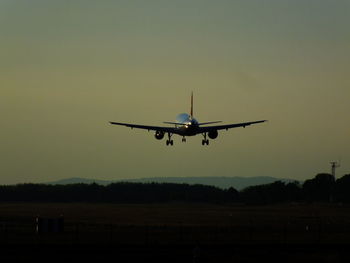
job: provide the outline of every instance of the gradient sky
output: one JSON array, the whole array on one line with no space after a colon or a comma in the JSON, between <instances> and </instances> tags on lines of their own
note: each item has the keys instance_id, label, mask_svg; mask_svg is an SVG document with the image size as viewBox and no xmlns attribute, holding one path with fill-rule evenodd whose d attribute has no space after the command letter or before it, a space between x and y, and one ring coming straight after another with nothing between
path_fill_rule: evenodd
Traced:
<instances>
[{"instance_id":1,"label":"gradient sky","mask_svg":"<svg viewBox=\"0 0 350 263\"><path fill-rule=\"evenodd\" d=\"M1 122L0 143L0 184L31 182L45 182L71 177L81 177L111 180L157 176L270 176L302 180L311 178L318 173L331 171L329 162L341 159L342 165L336 172L340 176L350 172L350 1L305 0L177 1L128 1L0 0L0 118ZM128 122L161 126L161 121L173 121L178 113L189 112L191 90L195 96L194 116L201 122L220 120L230 123L268 119L268 123L220 132L218 138L207 147L201 145L202 136L190 137L184 145L179 136L174 136L174 147L165 147L165 141L155 141L153 132L109 125L108 121Z\"/></svg>"}]
</instances>

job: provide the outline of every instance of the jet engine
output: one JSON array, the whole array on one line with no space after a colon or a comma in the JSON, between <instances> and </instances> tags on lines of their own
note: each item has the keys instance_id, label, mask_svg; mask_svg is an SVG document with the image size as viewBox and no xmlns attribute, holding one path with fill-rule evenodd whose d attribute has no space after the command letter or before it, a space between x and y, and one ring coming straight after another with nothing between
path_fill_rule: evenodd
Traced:
<instances>
[{"instance_id":1,"label":"jet engine","mask_svg":"<svg viewBox=\"0 0 350 263\"><path fill-rule=\"evenodd\" d=\"M159 140L163 139L164 137L164 132L162 131L156 131L155 136L156 139Z\"/></svg>"},{"instance_id":2,"label":"jet engine","mask_svg":"<svg viewBox=\"0 0 350 263\"><path fill-rule=\"evenodd\" d=\"M218 136L218 131L217 130L213 130L213 131L208 132L208 137L211 139L216 139Z\"/></svg>"}]
</instances>

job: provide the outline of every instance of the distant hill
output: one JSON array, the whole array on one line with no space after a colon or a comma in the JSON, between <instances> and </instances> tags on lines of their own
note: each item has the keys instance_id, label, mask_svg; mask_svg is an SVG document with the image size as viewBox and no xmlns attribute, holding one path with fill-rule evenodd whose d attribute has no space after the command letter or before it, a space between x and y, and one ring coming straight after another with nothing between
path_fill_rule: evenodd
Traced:
<instances>
[{"instance_id":1,"label":"distant hill","mask_svg":"<svg viewBox=\"0 0 350 263\"><path fill-rule=\"evenodd\" d=\"M115 182L117 181L106 180L90 179L86 178L75 177L71 178L63 179L55 181L47 182L44 184L50 184L54 185L57 184L59 185L74 184L82 183L87 184L96 183L102 185L107 185Z\"/></svg>"},{"instance_id":2,"label":"distant hill","mask_svg":"<svg viewBox=\"0 0 350 263\"><path fill-rule=\"evenodd\" d=\"M194 184L198 184L215 186L219 188L226 189L232 187L238 190L241 190L247 187L259 185L272 183L276 181L289 182L298 181L296 180L270 177L266 176L250 177L240 177L237 176L233 177L156 177L133 179L113 180L101 180L82 178L72 178L64 179L46 183L49 184L64 184L87 183L85 184L96 183L102 185L107 185L111 183L126 182L149 183L155 182L156 183L177 183L181 184L183 183L192 185Z\"/></svg>"}]
</instances>

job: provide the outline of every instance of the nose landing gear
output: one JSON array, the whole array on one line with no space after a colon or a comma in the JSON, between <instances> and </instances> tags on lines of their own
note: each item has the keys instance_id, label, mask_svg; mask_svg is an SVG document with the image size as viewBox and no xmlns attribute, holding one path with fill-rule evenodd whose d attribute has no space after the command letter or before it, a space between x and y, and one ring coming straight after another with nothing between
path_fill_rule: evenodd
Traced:
<instances>
[{"instance_id":1,"label":"nose landing gear","mask_svg":"<svg viewBox=\"0 0 350 263\"><path fill-rule=\"evenodd\" d=\"M186 142L186 140L185 135L182 139L182 142Z\"/></svg>"}]
</instances>

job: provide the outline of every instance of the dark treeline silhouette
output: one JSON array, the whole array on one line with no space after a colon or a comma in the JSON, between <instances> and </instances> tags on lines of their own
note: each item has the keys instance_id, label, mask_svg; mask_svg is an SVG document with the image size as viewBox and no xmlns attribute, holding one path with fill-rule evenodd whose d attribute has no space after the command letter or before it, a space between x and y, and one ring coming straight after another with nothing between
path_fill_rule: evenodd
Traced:
<instances>
[{"instance_id":1,"label":"dark treeline silhouette","mask_svg":"<svg viewBox=\"0 0 350 263\"><path fill-rule=\"evenodd\" d=\"M235 188L221 189L213 186L165 183L113 183L105 186L94 183L90 184L77 184L59 185L37 184L28 184L6 185L0 186L0 202L102 202L125 203L149 203L172 202L194 202L227 203L238 202L252 204L265 204L295 202L342 202L346 203L350 202L350 174L344 176L335 181L331 174L318 174L313 179L307 180L302 184L298 182L283 182L279 181L269 184L248 187L239 192Z\"/></svg>"},{"instance_id":2,"label":"dark treeline silhouette","mask_svg":"<svg viewBox=\"0 0 350 263\"><path fill-rule=\"evenodd\" d=\"M176 201L211 202L224 202L229 201L235 190L231 189L225 191L212 186L198 185L163 183L113 183L106 186L99 185L95 183L89 184L50 185L44 184L21 184L10 186L0 186L0 201L24 201L35 202L39 201L56 202L106 202L139 203L165 202Z\"/></svg>"}]
</instances>

